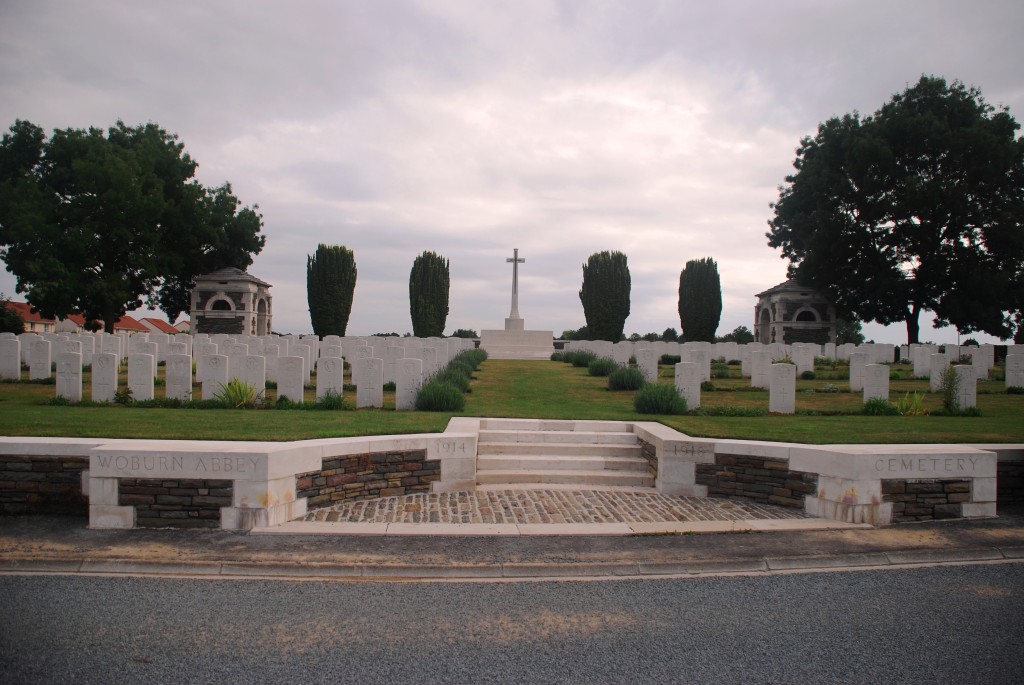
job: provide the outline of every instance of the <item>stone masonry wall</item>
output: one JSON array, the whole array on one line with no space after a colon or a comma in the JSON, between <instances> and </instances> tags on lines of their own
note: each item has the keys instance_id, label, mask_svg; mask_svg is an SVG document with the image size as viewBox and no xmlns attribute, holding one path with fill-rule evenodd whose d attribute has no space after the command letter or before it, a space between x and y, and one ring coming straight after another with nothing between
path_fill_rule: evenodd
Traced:
<instances>
[{"instance_id":1,"label":"stone masonry wall","mask_svg":"<svg viewBox=\"0 0 1024 685\"><path fill-rule=\"evenodd\" d=\"M893 502L893 522L957 518L962 518L962 503L971 501L971 482L967 480L955 481L925 480L882 480L883 501Z\"/></svg>"},{"instance_id":2,"label":"stone masonry wall","mask_svg":"<svg viewBox=\"0 0 1024 685\"><path fill-rule=\"evenodd\" d=\"M119 479L119 505L136 507L136 527L220 528L221 508L232 506L233 482L229 480L177 479L127 479Z\"/></svg>"},{"instance_id":3,"label":"stone masonry wall","mask_svg":"<svg viewBox=\"0 0 1024 685\"><path fill-rule=\"evenodd\" d=\"M997 499L998 503L1017 502L1024 502L1024 460L1014 460L1010 461L999 461L997 467Z\"/></svg>"},{"instance_id":4,"label":"stone masonry wall","mask_svg":"<svg viewBox=\"0 0 1024 685\"><path fill-rule=\"evenodd\" d=\"M326 458L320 471L297 475L297 498L308 497L307 508L312 509L332 505L342 500L354 500L410 494L416 492L429 492L431 482L440 480L441 460L426 460L426 450L413 450L401 452L387 452Z\"/></svg>"},{"instance_id":5,"label":"stone masonry wall","mask_svg":"<svg viewBox=\"0 0 1024 685\"><path fill-rule=\"evenodd\" d=\"M814 496L817 491L817 475L789 470L788 460L776 458L715 454L715 464L696 464L696 484L707 486L709 495L726 497L800 509L804 509L804 498L808 495Z\"/></svg>"},{"instance_id":6,"label":"stone masonry wall","mask_svg":"<svg viewBox=\"0 0 1024 685\"><path fill-rule=\"evenodd\" d=\"M81 473L89 467L88 457L59 457L0 456L0 514L68 514L84 516L88 514L88 500L82 495L81 482Z\"/></svg>"},{"instance_id":7,"label":"stone masonry wall","mask_svg":"<svg viewBox=\"0 0 1024 685\"><path fill-rule=\"evenodd\" d=\"M638 440L641 450L642 456L648 461L648 474L657 479L658 473L658 460L655 446L642 440Z\"/></svg>"}]
</instances>

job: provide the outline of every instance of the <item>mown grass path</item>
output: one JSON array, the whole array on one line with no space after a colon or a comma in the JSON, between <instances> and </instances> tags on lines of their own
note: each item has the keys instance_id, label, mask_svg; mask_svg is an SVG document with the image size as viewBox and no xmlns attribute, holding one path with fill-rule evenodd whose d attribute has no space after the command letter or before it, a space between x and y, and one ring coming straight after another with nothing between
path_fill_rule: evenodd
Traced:
<instances>
[{"instance_id":1,"label":"mown grass path","mask_svg":"<svg viewBox=\"0 0 1024 685\"><path fill-rule=\"evenodd\" d=\"M978 398L980 417L907 416L874 417L855 414L861 406L861 394L813 392L829 382L845 389L845 381L797 381L797 415L787 416L641 416L632 409L633 392L608 392L605 378L590 377L584 369L557 362L488 360L476 370L464 415L494 417L659 421L694 436L814 443L1024 443L1024 396L1004 394L1002 382L980 382ZM327 437L442 432L452 414L394 411L393 393L386 394L384 410L347 411L154 409L119 406L52 406L41 404L54 395L54 385L0 383L0 434L7 436L41 436L280 441ZM768 408L768 392L750 389L748 379L715 379L716 391L702 393L703 407ZM927 381L897 380L890 384L894 401L905 392L927 391ZM660 382L671 384L672 366L662 366ZM937 395L926 397L925 409L937 409L941 403ZM89 378L86 372L85 393L88 398Z\"/></svg>"}]
</instances>

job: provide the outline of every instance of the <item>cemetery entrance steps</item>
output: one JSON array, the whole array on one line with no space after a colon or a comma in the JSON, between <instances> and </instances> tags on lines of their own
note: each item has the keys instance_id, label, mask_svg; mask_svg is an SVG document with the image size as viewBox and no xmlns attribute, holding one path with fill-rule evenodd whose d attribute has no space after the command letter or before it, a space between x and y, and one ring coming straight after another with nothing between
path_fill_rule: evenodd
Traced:
<instances>
[{"instance_id":1,"label":"cemetery entrance steps","mask_svg":"<svg viewBox=\"0 0 1024 685\"><path fill-rule=\"evenodd\" d=\"M487 419L482 421L478 437L477 482L480 486L511 485L518 487L541 487L562 486L605 488L654 488L654 480L635 434L621 430L621 425L588 422L579 426L574 422L542 422L536 427L524 427L522 421Z\"/></svg>"}]
</instances>

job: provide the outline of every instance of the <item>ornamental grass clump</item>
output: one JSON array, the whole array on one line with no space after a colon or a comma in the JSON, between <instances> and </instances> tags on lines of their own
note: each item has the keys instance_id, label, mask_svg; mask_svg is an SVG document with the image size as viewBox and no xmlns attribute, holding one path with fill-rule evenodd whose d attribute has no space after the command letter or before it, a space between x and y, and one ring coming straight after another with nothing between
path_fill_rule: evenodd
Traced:
<instances>
[{"instance_id":1,"label":"ornamental grass clump","mask_svg":"<svg viewBox=\"0 0 1024 685\"><path fill-rule=\"evenodd\" d=\"M608 377L608 389L612 391L627 391L638 390L646 384L646 380L642 372L638 369L634 367L622 367L612 372Z\"/></svg>"},{"instance_id":2,"label":"ornamental grass clump","mask_svg":"<svg viewBox=\"0 0 1024 685\"><path fill-rule=\"evenodd\" d=\"M643 414L677 415L686 413L687 405L685 400L673 385L657 384L650 384L639 390L634 399L634 407L637 412Z\"/></svg>"},{"instance_id":3,"label":"ornamental grass clump","mask_svg":"<svg viewBox=\"0 0 1024 685\"><path fill-rule=\"evenodd\" d=\"M256 408L263 400L263 393L258 391L255 386L244 381L234 378L225 385L221 385L221 391L214 396L227 408Z\"/></svg>"},{"instance_id":4,"label":"ornamental grass clump","mask_svg":"<svg viewBox=\"0 0 1024 685\"><path fill-rule=\"evenodd\" d=\"M599 358L590 362L587 368L589 376L600 377L606 377L619 368L619 364L612 359L606 358Z\"/></svg>"}]
</instances>

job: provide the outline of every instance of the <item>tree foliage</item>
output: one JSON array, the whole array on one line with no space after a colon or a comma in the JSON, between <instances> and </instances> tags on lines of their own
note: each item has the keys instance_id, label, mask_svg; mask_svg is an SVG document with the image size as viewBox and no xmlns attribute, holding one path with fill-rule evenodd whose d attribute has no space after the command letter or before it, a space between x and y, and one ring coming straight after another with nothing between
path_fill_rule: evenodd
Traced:
<instances>
[{"instance_id":1,"label":"tree foliage","mask_svg":"<svg viewBox=\"0 0 1024 685\"><path fill-rule=\"evenodd\" d=\"M449 309L449 294L450 284L449 261L432 251L425 251L415 259L411 270L409 283L410 311L414 337L442 337Z\"/></svg>"},{"instance_id":2,"label":"tree foliage","mask_svg":"<svg viewBox=\"0 0 1024 685\"><path fill-rule=\"evenodd\" d=\"M787 177L774 210L767 241L791 261L790 275L827 293L843 316L886 324L905 321L911 344L919 339L919 315L922 310L934 311L937 327L952 324L962 332L983 331L1004 338L1013 335L1024 300L1024 141L1016 135L1019 126L1006 110L988 106L977 89L927 75L864 120L856 112L820 123L816 136L803 139L794 164L797 172Z\"/></svg>"},{"instance_id":3,"label":"tree foliage","mask_svg":"<svg viewBox=\"0 0 1024 685\"><path fill-rule=\"evenodd\" d=\"M699 341L714 342L722 311L721 284L716 262L710 258L688 261L680 275L678 307L683 342Z\"/></svg>"},{"instance_id":4,"label":"tree foliage","mask_svg":"<svg viewBox=\"0 0 1024 685\"><path fill-rule=\"evenodd\" d=\"M862 325L860 321L839 318L836 322L836 344L843 344L850 343L858 345L865 343L865 337L862 332Z\"/></svg>"},{"instance_id":5,"label":"tree foliage","mask_svg":"<svg viewBox=\"0 0 1024 685\"><path fill-rule=\"evenodd\" d=\"M12 307L8 307L9 300L0 292L0 333L9 333L20 334L25 331L25 323L20 313Z\"/></svg>"},{"instance_id":6,"label":"tree foliage","mask_svg":"<svg viewBox=\"0 0 1024 685\"><path fill-rule=\"evenodd\" d=\"M622 339L625 322L630 312L630 296L631 282L626 255L617 251L604 251L590 255L587 263L583 265L583 281L579 295L583 308L590 339L617 342Z\"/></svg>"},{"instance_id":7,"label":"tree foliage","mask_svg":"<svg viewBox=\"0 0 1024 685\"><path fill-rule=\"evenodd\" d=\"M55 130L48 140L40 127L19 119L0 140L0 256L17 279L16 292L25 293L27 301L49 319L80 312L89 320L102 320L109 332L120 317L146 303L163 308L172 321L188 306L188 295L196 275L222 267L246 268L264 244L258 210L241 207L228 184L209 190L193 179L197 166L177 138L152 123L130 127L119 121L105 132L98 128Z\"/></svg>"},{"instance_id":8,"label":"tree foliage","mask_svg":"<svg viewBox=\"0 0 1024 685\"><path fill-rule=\"evenodd\" d=\"M321 337L329 335L345 336L352 306L357 276L357 270L353 252L343 246L329 246L321 243L313 255L307 255L307 298L312 326L314 334Z\"/></svg>"},{"instance_id":9,"label":"tree foliage","mask_svg":"<svg viewBox=\"0 0 1024 685\"><path fill-rule=\"evenodd\" d=\"M716 342L734 342L740 344L745 344L754 342L755 338L754 334L745 326L737 326L732 332L718 338L717 338Z\"/></svg>"}]
</instances>

